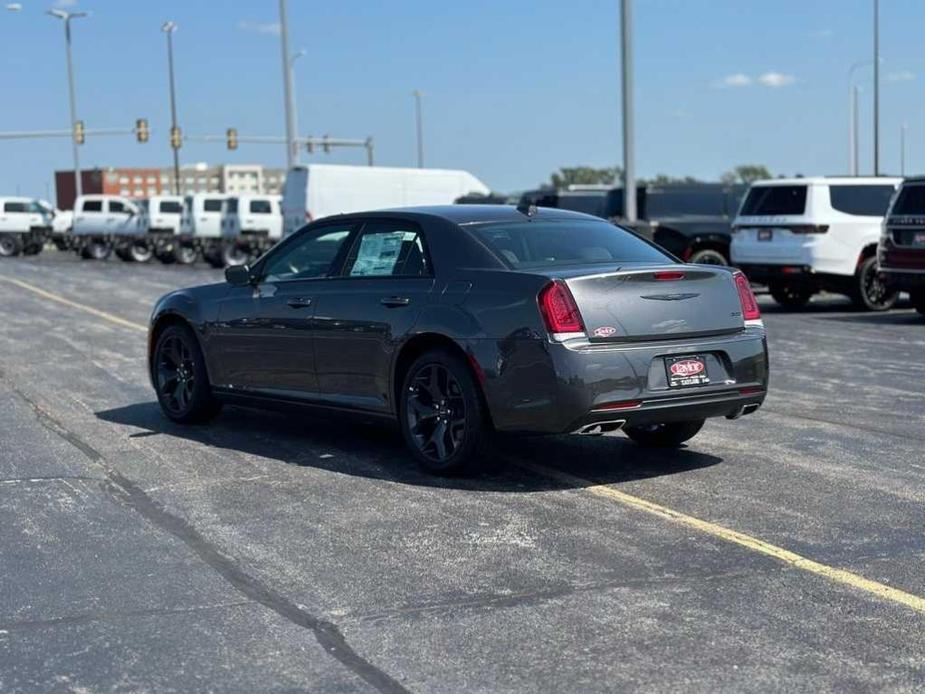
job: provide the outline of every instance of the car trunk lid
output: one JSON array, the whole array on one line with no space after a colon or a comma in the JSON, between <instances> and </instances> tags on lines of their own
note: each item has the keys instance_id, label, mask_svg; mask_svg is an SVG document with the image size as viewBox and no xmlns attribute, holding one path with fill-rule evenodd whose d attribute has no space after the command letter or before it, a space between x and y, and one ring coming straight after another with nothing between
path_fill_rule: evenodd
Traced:
<instances>
[{"instance_id":1,"label":"car trunk lid","mask_svg":"<svg viewBox=\"0 0 925 694\"><path fill-rule=\"evenodd\" d=\"M675 339L731 333L742 330L744 325L740 300L731 271L723 268L712 269L707 266L673 264L660 266L625 268L598 274L560 274L573 296L585 325L588 338L593 342L634 341L657 339Z\"/></svg>"}]
</instances>

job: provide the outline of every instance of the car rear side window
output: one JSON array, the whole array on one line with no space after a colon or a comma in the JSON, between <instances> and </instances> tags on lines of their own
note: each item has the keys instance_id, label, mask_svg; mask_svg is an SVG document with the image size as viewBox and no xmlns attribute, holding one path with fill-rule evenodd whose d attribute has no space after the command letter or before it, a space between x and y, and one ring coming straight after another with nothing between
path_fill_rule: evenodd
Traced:
<instances>
[{"instance_id":1,"label":"car rear side window","mask_svg":"<svg viewBox=\"0 0 925 694\"><path fill-rule=\"evenodd\" d=\"M391 276L414 277L428 276L430 272L422 235L414 224L388 221L368 223L354 244L347 259L345 275L352 277L382 277Z\"/></svg>"},{"instance_id":2,"label":"car rear side window","mask_svg":"<svg viewBox=\"0 0 925 694\"><path fill-rule=\"evenodd\" d=\"M831 185L829 188L831 205L836 210L850 215L867 216L884 216L895 189L892 185Z\"/></svg>"},{"instance_id":3,"label":"car rear side window","mask_svg":"<svg viewBox=\"0 0 925 694\"><path fill-rule=\"evenodd\" d=\"M4 212L9 213L23 213L27 212L27 204L23 202L6 202L4 205Z\"/></svg>"},{"instance_id":4,"label":"car rear side window","mask_svg":"<svg viewBox=\"0 0 925 694\"><path fill-rule=\"evenodd\" d=\"M925 185L903 185L899 193L891 211L891 215L925 215Z\"/></svg>"},{"instance_id":5,"label":"car rear side window","mask_svg":"<svg viewBox=\"0 0 925 694\"><path fill-rule=\"evenodd\" d=\"M204 212L221 212L223 200L219 199L205 199L203 202L203 208Z\"/></svg>"},{"instance_id":6,"label":"car rear side window","mask_svg":"<svg viewBox=\"0 0 925 694\"><path fill-rule=\"evenodd\" d=\"M182 213L183 208L182 203L175 201L161 201L159 204L159 212L165 214L177 214Z\"/></svg>"},{"instance_id":7,"label":"car rear side window","mask_svg":"<svg viewBox=\"0 0 925 694\"><path fill-rule=\"evenodd\" d=\"M515 268L527 268L637 262L650 262L659 263L672 262L670 257L628 231L608 223L586 220L563 220L488 224L471 227L474 234L497 255Z\"/></svg>"},{"instance_id":8,"label":"car rear side window","mask_svg":"<svg viewBox=\"0 0 925 694\"><path fill-rule=\"evenodd\" d=\"M249 204L249 209L250 213L259 214L271 214L271 203L267 200L251 200Z\"/></svg>"},{"instance_id":9,"label":"car rear side window","mask_svg":"<svg viewBox=\"0 0 925 694\"><path fill-rule=\"evenodd\" d=\"M102 212L102 200L84 200L82 207L82 212Z\"/></svg>"},{"instance_id":10,"label":"car rear side window","mask_svg":"<svg viewBox=\"0 0 925 694\"><path fill-rule=\"evenodd\" d=\"M805 213L807 192L807 185L780 185L778 186L755 186L750 189L740 212L741 216L766 216L789 215L801 215Z\"/></svg>"}]
</instances>

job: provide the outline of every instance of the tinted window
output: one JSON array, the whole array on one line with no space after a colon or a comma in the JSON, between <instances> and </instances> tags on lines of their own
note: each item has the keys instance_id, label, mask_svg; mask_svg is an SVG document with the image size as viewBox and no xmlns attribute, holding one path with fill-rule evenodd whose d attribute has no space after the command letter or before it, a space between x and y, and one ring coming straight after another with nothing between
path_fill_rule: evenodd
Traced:
<instances>
[{"instance_id":1,"label":"tinted window","mask_svg":"<svg viewBox=\"0 0 925 694\"><path fill-rule=\"evenodd\" d=\"M222 205L224 201L220 199L205 199L203 202L203 210L206 212L222 212Z\"/></svg>"},{"instance_id":2,"label":"tinted window","mask_svg":"<svg viewBox=\"0 0 925 694\"><path fill-rule=\"evenodd\" d=\"M339 227L328 227L297 237L270 256L263 269L263 281L271 281L318 278L327 276L332 270L332 266L353 227Z\"/></svg>"},{"instance_id":3,"label":"tinted window","mask_svg":"<svg viewBox=\"0 0 925 694\"><path fill-rule=\"evenodd\" d=\"M925 185L903 185L891 211L892 215L925 215Z\"/></svg>"},{"instance_id":4,"label":"tinted window","mask_svg":"<svg viewBox=\"0 0 925 694\"><path fill-rule=\"evenodd\" d=\"M354 244L346 264L348 276L425 276L429 274L428 264L421 235L413 225L390 222L368 224L363 233Z\"/></svg>"},{"instance_id":5,"label":"tinted window","mask_svg":"<svg viewBox=\"0 0 925 694\"><path fill-rule=\"evenodd\" d=\"M102 200L85 200L83 203L82 210L85 212L102 212Z\"/></svg>"},{"instance_id":6,"label":"tinted window","mask_svg":"<svg viewBox=\"0 0 925 694\"><path fill-rule=\"evenodd\" d=\"M803 185L782 185L780 186L757 186L751 188L740 211L740 215L747 216L802 215L805 211L806 204L807 186Z\"/></svg>"},{"instance_id":7,"label":"tinted window","mask_svg":"<svg viewBox=\"0 0 925 694\"><path fill-rule=\"evenodd\" d=\"M6 202L4 205L4 212L9 213L23 213L27 212L28 203L22 202Z\"/></svg>"},{"instance_id":8,"label":"tinted window","mask_svg":"<svg viewBox=\"0 0 925 694\"><path fill-rule=\"evenodd\" d=\"M108 208L110 212L125 212L126 210L124 203L117 201L113 200L109 202L109 208Z\"/></svg>"},{"instance_id":9,"label":"tinted window","mask_svg":"<svg viewBox=\"0 0 925 694\"><path fill-rule=\"evenodd\" d=\"M605 222L577 220L557 222L528 222L482 225L472 228L476 236L515 268L524 268L563 265L586 265L600 263L627 262L671 262L669 257L629 232Z\"/></svg>"},{"instance_id":10,"label":"tinted window","mask_svg":"<svg viewBox=\"0 0 925 694\"><path fill-rule=\"evenodd\" d=\"M182 203L175 201L161 201L159 204L159 212L165 214L181 214L183 209Z\"/></svg>"},{"instance_id":11,"label":"tinted window","mask_svg":"<svg viewBox=\"0 0 925 694\"><path fill-rule=\"evenodd\" d=\"M249 209L251 213L258 214L271 214L271 203L267 200L251 200L249 204Z\"/></svg>"},{"instance_id":12,"label":"tinted window","mask_svg":"<svg viewBox=\"0 0 925 694\"><path fill-rule=\"evenodd\" d=\"M895 188L889 185L833 185L829 188L831 205L834 209L847 214L863 216L884 216Z\"/></svg>"}]
</instances>

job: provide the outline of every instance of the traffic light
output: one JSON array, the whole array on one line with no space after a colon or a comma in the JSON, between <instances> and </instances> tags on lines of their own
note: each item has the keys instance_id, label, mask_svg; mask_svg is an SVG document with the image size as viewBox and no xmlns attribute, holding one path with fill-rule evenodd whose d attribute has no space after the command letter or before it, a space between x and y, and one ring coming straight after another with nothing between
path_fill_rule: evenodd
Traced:
<instances>
[{"instance_id":1,"label":"traffic light","mask_svg":"<svg viewBox=\"0 0 925 694\"><path fill-rule=\"evenodd\" d=\"M176 126L172 126L170 133L170 144L173 149L180 149L182 144L182 136L180 128Z\"/></svg>"},{"instance_id":2,"label":"traffic light","mask_svg":"<svg viewBox=\"0 0 925 694\"><path fill-rule=\"evenodd\" d=\"M136 138L139 143L144 143L149 141L149 128L147 119L140 118L136 120L135 130Z\"/></svg>"},{"instance_id":3,"label":"traffic light","mask_svg":"<svg viewBox=\"0 0 925 694\"><path fill-rule=\"evenodd\" d=\"M83 120L79 120L74 122L73 130L73 134L75 142L80 145L84 144L85 140L85 128Z\"/></svg>"},{"instance_id":4,"label":"traffic light","mask_svg":"<svg viewBox=\"0 0 925 694\"><path fill-rule=\"evenodd\" d=\"M322 143L323 151L326 153L330 153L331 149L331 147L328 141L329 137L328 135L324 135L323 140L323 145Z\"/></svg>"},{"instance_id":5,"label":"traffic light","mask_svg":"<svg viewBox=\"0 0 925 694\"><path fill-rule=\"evenodd\" d=\"M227 149L232 150L236 150L238 147L238 134L236 128L228 128L226 131L226 141Z\"/></svg>"}]
</instances>

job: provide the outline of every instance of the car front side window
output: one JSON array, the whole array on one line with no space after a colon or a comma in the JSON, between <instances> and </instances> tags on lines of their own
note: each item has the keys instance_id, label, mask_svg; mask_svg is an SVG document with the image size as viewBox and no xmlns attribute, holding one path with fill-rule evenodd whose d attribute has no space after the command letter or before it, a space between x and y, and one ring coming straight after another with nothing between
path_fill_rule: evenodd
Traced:
<instances>
[{"instance_id":1,"label":"car front side window","mask_svg":"<svg viewBox=\"0 0 925 694\"><path fill-rule=\"evenodd\" d=\"M335 270L334 265L353 229L353 225L337 225L317 230L293 241L268 258L262 273L262 282L273 282L291 280L324 278Z\"/></svg>"}]
</instances>

